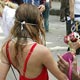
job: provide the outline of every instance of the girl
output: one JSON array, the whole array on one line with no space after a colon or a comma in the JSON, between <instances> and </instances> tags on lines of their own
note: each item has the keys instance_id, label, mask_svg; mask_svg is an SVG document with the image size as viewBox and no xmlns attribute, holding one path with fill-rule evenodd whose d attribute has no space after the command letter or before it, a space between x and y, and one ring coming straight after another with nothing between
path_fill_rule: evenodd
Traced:
<instances>
[{"instance_id":1,"label":"girl","mask_svg":"<svg viewBox=\"0 0 80 80\"><path fill-rule=\"evenodd\" d=\"M11 64L13 65L15 69L19 72L20 76L19 80L49 80L49 77L47 69L58 79L61 80L67 80L67 79L66 75L61 72L58 68L56 63L53 58L49 49L43 45L43 42L40 35L42 35L45 39L45 35L44 30L42 24L43 24L42 22L42 18L39 10L36 6L28 4L23 4L19 6L16 11L15 16L15 21L14 25L11 30L11 34L7 40L4 44L1 50L1 56L0 71L1 77L0 75L0 80L5 80L8 72L10 68Z\"/></svg>"}]
</instances>

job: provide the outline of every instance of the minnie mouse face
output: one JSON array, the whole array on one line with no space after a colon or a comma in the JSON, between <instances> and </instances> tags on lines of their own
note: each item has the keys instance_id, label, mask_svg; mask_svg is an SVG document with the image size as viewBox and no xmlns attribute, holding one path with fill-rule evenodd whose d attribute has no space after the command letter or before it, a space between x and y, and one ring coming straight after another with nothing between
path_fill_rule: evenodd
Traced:
<instances>
[{"instance_id":1,"label":"minnie mouse face","mask_svg":"<svg viewBox=\"0 0 80 80\"><path fill-rule=\"evenodd\" d=\"M78 33L77 32L73 32L67 36L64 37L64 42L68 44L69 41L74 42L75 42L80 39L80 37Z\"/></svg>"},{"instance_id":2,"label":"minnie mouse face","mask_svg":"<svg viewBox=\"0 0 80 80\"><path fill-rule=\"evenodd\" d=\"M64 37L64 42L69 45L68 43L71 42L71 43L75 42L80 39L80 36L78 32L73 32L67 36ZM80 54L80 49L79 47L76 51L76 55ZM69 48L68 52L70 50Z\"/></svg>"}]
</instances>

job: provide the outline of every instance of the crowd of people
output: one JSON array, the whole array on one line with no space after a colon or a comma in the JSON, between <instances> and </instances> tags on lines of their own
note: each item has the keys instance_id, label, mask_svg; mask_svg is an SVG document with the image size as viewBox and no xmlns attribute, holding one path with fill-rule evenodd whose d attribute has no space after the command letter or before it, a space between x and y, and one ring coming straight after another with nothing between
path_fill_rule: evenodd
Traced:
<instances>
[{"instance_id":1,"label":"crowd of people","mask_svg":"<svg viewBox=\"0 0 80 80\"><path fill-rule=\"evenodd\" d=\"M0 80L6 80L6 78L11 66L12 66L18 71L19 75L19 80L49 80L49 77L48 70L52 73L53 77L54 76L59 80L68 80L68 74L70 66L70 64L63 59L61 55L58 55L59 61L55 61L52 55L50 50L45 46L45 32L48 32L49 30L49 13L51 6L51 4L52 0L11 0L13 1L5 0L0 0L0 5L2 10L0 11L0 15L2 19L2 26L4 26L3 30L6 36L6 39L2 46L0 54ZM68 10L70 10L70 12L68 15L71 19L71 20L75 19L74 20L79 22L80 20L79 2L80 2L79 0L69 0L69 5ZM80 80L80 75L77 71L77 65L76 56L75 56L71 65L72 65L71 74L71 80ZM80 42L78 41L71 44L70 47L76 51L80 46ZM59 19L63 22L65 21L64 16ZM13 14L10 13L12 12Z\"/></svg>"}]
</instances>

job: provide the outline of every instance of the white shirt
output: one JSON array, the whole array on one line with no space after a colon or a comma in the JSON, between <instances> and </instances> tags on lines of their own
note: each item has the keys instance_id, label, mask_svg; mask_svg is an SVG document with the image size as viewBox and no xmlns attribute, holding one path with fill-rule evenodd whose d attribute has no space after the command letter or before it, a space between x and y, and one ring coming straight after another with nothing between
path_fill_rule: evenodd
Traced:
<instances>
[{"instance_id":1,"label":"white shirt","mask_svg":"<svg viewBox=\"0 0 80 80\"><path fill-rule=\"evenodd\" d=\"M7 37L9 35L10 31L13 26L15 18L15 13L16 9L13 9L7 6L6 5L3 11L2 18L2 28L5 36Z\"/></svg>"},{"instance_id":2,"label":"white shirt","mask_svg":"<svg viewBox=\"0 0 80 80\"><path fill-rule=\"evenodd\" d=\"M74 9L74 14L80 15L80 0L75 0ZM80 16L79 18L76 18L74 19L80 21Z\"/></svg>"},{"instance_id":3,"label":"white shirt","mask_svg":"<svg viewBox=\"0 0 80 80\"><path fill-rule=\"evenodd\" d=\"M49 2L49 0L46 0L46 2Z\"/></svg>"}]
</instances>

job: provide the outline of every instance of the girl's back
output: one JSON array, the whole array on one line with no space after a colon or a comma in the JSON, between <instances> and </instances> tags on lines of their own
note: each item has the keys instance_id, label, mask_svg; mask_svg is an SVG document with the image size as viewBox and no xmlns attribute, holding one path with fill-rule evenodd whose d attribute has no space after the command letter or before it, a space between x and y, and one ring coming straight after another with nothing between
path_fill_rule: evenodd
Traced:
<instances>
[{"instance_id":1,"label":"girl's back","mask_svg":"<svg viewBox=\"0 0 80 80\"><path fill-rule=\"evenodd\" d=\"M26 78L26 80L28 80L30 77L32 79L33 77L33 80L39 80L40 77L40 79L41 80L41 78L45 78L43 79L45 80L46 77L47 79L46 80L48 79L48 74L47 71L46 67L42 65L41 58L42 52L43 54L45 49L47 49L45 47L34 42L30 42L26 44L28 45L22 46L23 51L22 49L22 52L20 49L17 54L15 51L14 44L16 43L13 41L9 41L6 46L7 50L7 54L11 57L8 57L9 60L12 65L19 71L20 75L20 80L22 80L22 78ZM44 49L44 50L42 49L43 47ZM24 77L25 76L27 77Z\"/></svg>"}]
</instances>

